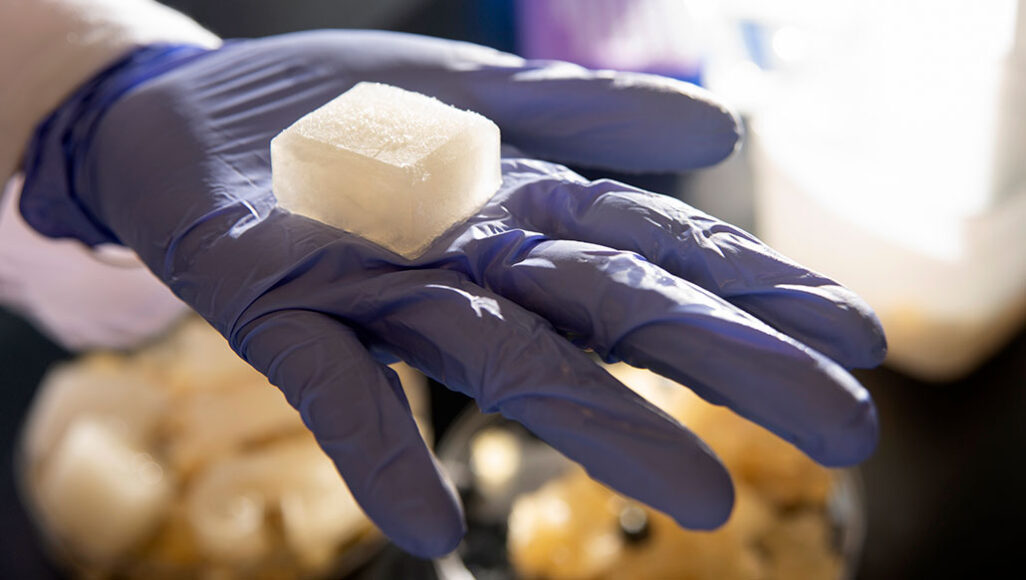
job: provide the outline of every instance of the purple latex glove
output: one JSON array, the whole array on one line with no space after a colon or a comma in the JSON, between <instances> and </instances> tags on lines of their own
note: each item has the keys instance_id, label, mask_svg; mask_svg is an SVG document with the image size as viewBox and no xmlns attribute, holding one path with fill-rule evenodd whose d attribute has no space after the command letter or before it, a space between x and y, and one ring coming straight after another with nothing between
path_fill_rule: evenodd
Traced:
<instances>
[{"instance_id":1,"label":"purple latex glove","mask_svg":"<svg viewBox=\"0 0 1026 580\"><path fill-rule=\"evenodd\" d=\"M694 435L601 370L579 347L655 370L763 425L826 465L849 465L868 457L878 437L874 407L866 391L842 367L878 365L886 348L879 322L865 303L837 284L787 261L746 233L676 201L611 181L590 183L562 166L525 158L504 158L502 188L480 213L442 238L415 262L321 223L276 208L270 185L269 140L293 121L361 81L383 82L431 95L489 117L500 126L505 141L532 156L625 170L682 170L715 163L733 151L740 133L731 113L695 87L657 77L591 72L562 63L532 62L472 45L387 32L312 32L230 44L211 52L185 47L152 47L138 51L92 80L43 123L29 152L22 212L41 232L95 243L114 240L133 247L153 271L225 336L237 353L270 378L300 412L370 518L401 547L424 557L451 551L465 530L458 499L420 438L395 376L381 364L401 358L449 387L474 397L481 408L519 421L610 486L665 512L687 527L713 528L727 519L734 499L729 476L714 454Z\"/></svg>"}]
</instances>

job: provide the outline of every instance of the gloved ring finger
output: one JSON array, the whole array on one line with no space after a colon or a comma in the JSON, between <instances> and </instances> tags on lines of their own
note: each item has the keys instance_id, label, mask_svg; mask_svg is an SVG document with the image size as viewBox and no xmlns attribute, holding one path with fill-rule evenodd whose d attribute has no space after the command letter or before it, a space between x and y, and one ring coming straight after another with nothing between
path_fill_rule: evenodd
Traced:
<instances>
[{"instance_id":1,"label":"gloved ring finger","mask_svg":"<svg viewBox=\"0 0 1026 580\"><path fill-rule=\"evenodd\" d=\"M403 359L449 387L474 397L485 412L498 412L520 422L550 444L584 466L593 477L668 514L687 527L708 528L721 524L729 515L734 495L728 473L710 449L691 432L617 381L590 358L552 330L542 318L474 284L457 272L438 270L412 270L390 273L361 289L358 283L347 288L344 316L363 329L371 339L384 343Z\"/></svg>"}]
</instances>

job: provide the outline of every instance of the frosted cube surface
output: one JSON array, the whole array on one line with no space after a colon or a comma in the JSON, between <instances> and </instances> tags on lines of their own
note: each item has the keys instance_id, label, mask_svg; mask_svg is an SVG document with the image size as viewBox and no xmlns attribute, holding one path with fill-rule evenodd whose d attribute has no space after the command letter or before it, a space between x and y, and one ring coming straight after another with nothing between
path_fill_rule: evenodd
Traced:
<instances>
[{"instance_id":1,"label":"frosted cube surface","mask_svg":"<svg viewBox=\"0 0 1026 580\"><path fill-rule=\"evenodd\" d=\"M476 113L457 109L428 96L377 83L361 83L295 122L271 141L272 183L279 206L356 234L410 259L420 256L438 236L477 212L497 190L501 182L499 129L493 122Z\"/></svg>"}]
</instances>

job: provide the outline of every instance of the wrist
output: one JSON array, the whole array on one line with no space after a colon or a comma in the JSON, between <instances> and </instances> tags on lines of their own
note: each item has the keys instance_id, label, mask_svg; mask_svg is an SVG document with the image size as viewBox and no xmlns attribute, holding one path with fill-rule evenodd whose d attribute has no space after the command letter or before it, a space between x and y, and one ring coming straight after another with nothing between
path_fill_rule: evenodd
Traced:
<instances>
[{"instance_id":1,"label":"wrist","mask_svg":"<svg viewBox=\"0 0 1026 580\"><path fill-rule=\"evenodd\" d=\"M155 44L135 49L113 63L82 85L39 124L25 152L24 181L20 209L25 220L39 233L52 238L74 238L90 246L121 242L99 215L98 200L81 196L80 192L93 190L87 186L92 176L84 169L96 130L111 107L123 96L134 88L179 66L211 51L191 45L169 45Z\"/></svg>"},{"instance_id":2,"label":"wrist","mask_svg":"<svg viewBox=\"0 0 1026 580\"><path fill-rule=\"evenodd\" d=\"M0 4L0 104L0 182L13 174L34 128L78 87L116 59L142 45L157 43L191 44L212 49L220 44L220 39L184 15L150 0L2 0Z\"/></svg>"}]
</instances>

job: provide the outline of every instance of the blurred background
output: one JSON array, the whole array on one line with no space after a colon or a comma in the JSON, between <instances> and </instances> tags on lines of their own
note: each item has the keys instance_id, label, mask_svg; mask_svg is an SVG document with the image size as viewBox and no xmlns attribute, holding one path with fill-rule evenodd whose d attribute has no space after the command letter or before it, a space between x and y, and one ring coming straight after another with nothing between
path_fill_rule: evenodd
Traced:
<instances>
[{"instance_id":1,"label":"blurred background","mask_svg":"<svg viewBox=\"0 0 1026 580\"><path fill-rule=\"evenodd\" d=\"M878 453L860 468L867 532L854 571L859 579L980 576L1018 566L1017 525L1026 513L1022 492L1026 487L1026 324L1026 6L1013 0L800 1L580 0L292 0L165 1L223 37L253 37L314 28L378 28L466 40L536 58L569 60L589 67L647 71L705 85L741 111L749 134L737 155L715 168L691 174L612 176L680 199L751 231L783 253L846 284L865 297L882 317L892 350L884 368L855 373L876 398L883 426ZM0 578L60 578L16 494L14 458L18 435L42 376L53 363L73 358L12 310L0 310L0 360L5 394L0 409ZM388 549L355 577L432 577L433 567ZM442 437L467 400L436 386L430 390L433 428Z\"/></svg>"}]
</instances>

